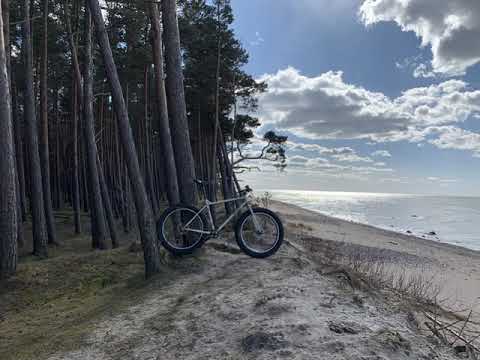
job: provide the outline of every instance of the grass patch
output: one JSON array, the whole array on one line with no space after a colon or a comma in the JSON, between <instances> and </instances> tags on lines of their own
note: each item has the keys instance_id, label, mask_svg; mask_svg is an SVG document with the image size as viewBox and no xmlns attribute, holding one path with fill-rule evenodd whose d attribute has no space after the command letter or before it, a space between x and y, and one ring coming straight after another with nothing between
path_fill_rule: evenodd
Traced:
<instances>
[{"instance_id":1,"label":"grass patch","mask_svg":"<svg viewBox=\"0 0 480 360\"><path fill-rule=\"evenodd\" d=\"M22 259L16 275L0 284L0 352L2 360L38 359L58 351L77 348L81 343L83 338L91 331L94 320L98 321L99 317L115 313L145 293L147 284L143 276L143 257L141 253L131 253L125 248L100 252L89 251L71 255L71 245L64 248L52 249L53 257L40 261L30 256Z\"/></svg>"}]
</instances>

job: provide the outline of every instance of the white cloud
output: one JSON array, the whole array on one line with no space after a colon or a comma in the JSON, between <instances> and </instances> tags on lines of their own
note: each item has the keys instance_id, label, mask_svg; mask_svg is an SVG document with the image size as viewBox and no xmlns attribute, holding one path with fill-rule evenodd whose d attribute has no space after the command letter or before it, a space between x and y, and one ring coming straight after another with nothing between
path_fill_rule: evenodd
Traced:
<instances>
[{"instance_id":1,"label":"white cloud","mask_svg":"<svg viewBox=\"0 0 480 360\"><path fill-rule=\"evenodd\" d=\"M421 40L422 47L430 46L433 58L431 64L434 72L452 76L463 75L470 66L480 62L480 1L476 0L364 0L359 11L360 18L366 25L370 25L381 22L395 22L404 31L413 31ZM427 72L423 74L431 74Z\"/></svg>"},{"instance_id":2,"label":"white cloud","mask_svg":"<svg viewBox=\"0 0 480 360\"><path fill-rule=\"evenodd\" d=\"M309 144L299 143L288 141L287 144L287 149L291 151L297 151L310 152L316 155L329 156L333 159L341 162L360 163L374 163L374 160L367 156L362 156L358 154L355 150L350 147L326 147L316 144Z\"/></svg>"},{"instance_id":3,"label":"white cloud","mask_svg":"<svg viewBox=\"0 0 480 360\"><path fill-rule=\"evenodd\" d=\"M394 173L394 170L390 168L380 167L376 165L372 166L360 166L344 165L333 163L326 159L320 158L309 158L301 156L287 157L287 166L286 171L294 170L296 171L320 173L324 175L332 176L345 177L366 176L376 174L389 174ZM266 166L270 166L267 163Z\"/></svg>"},{"instance_id":4,"label":"white cloud","mask_svg":"<svg viewBox=\"0 0 480 360\"><path fill-rule=\"evenodd\" d=\"M389 151L385 150L377 150L371 154L371 156L376 157L388 157L386 158L392 157L391 153Z\"/></svg>"},{"instance_id":5,"label":"white cloud","mask_svg":"<svg viewBox=\"0 0 480 360\"><path fill-rule=\"evenodd\" d=\"M390 174L395 173L393 169L385 167L385 163L371 161L367 161L350 148L328 148L315 144L305 144L290 142L287 143L288 150L286 163L287 167L285 171L305 174L309 173L316 174L320 174L323 176L362 179L367 179L369 175L380 174ZM254 166L263 171L272 171L274 168L274 164L267 162L246 162L242 165ZM369 166L348 165L342 164L343 162L360 163L369 163ZM290 154L290 151L297 151L299 150L310 156L295 154ZM330 157L328 158L317 156L321 153Z\"/></svg>"},{"instance_id":6,"label":"white cloud","mask_svg":"<svg viewBox=\"0 0 480 360\"><path fill-rule=\"evenodd\" d=\"M426 140L426 136L433 136L437 133L431 129L448 126L454 127L471 117L480 115L480 91L470 90L467 83L457 80L451 80L425 87L409 89L398 97L393 99L379 92L373 92L361 87L346 83L341 72L328 72L315 77L304 76L296 69L290 67L273 74L267 74L260 78L268 84L268 91L259 98L259 112L263 122L273 124L276 128L290 131L297 135L312 139L367 139L374 142L400 141L419 142ZM444 146L441 142L431 142L439 147ZM344 148L345 153L355 153Z\"/></svg>"},{"instance_id":7,"label":"white cloud","mask_svg":"<svg viewBox=\"0 0 480 360\"><path fill-rule=\"evenodd\" d=\"M460 180L456 179L454 179L435 177L428 177L427 180L429 182L438 183L436 184L444 185L453 184L458 182Z\"/></svg>"},{"instance_id":8,"label":"white cloud","mask_svg":"<svg viewBox=\"0 0 480 360\"><path fill-rule=\"evenodd\" d=\"M251 46L259 46L265 42L264 38L261 36L260 32L256 31L255 34L255 39L249 42Z\"/></svg>"},{"instance_id":9,"label":"white cloud","mask_svg":"<svg viewBox=\"0 0 480 360\"><path fill-rule=\"evenodd\" d=\"M428 130L431 133L437 135L437 138L429 140L430 143L442 149L454 149L472 151L475 157L480 157L480 134L452 126L444 126L442 127L433 127Z\"/></svg>"},{"instance_id":10,"label":"white cloud","mask_svg":"<svg viewBox=\"0 0 480 360\"><path fill-rule=\"evenodd\" d=\"M353 163L357 162L370 163L374 163L374 160L368 157L361 156L357 154L347 154L343 155L333 155L332 157L338 161L343 162L348 162Z\"/></svg>"},{"instance_id":11,"label":"white cloud","mask_svg":"<svg viewBox=\"0 0 480 360\"><path fill-rule=\"evenodd\" d=\"M414 70L413 75L416 78L431 78L436 76L434 72L430 70L426 64L422 63L419 63Z\"/></svg>"}]
</instances>

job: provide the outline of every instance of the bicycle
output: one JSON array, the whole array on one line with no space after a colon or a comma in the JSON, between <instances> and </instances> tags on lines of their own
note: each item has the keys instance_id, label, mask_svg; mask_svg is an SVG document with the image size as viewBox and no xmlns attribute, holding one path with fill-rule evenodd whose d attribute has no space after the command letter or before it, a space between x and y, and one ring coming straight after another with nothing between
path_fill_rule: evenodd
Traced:
<instances>
[{"instance_id":1,"label":"bicycle","mask_svg":"<svg viewBox=\"0 0 480 360\"><path fill-rule=\"evenodd\" d=\"M161 243L168 251L176 255L183 255L190 254L200 247L210 238L217 238L226 226L243 208L247 210L236 220L235 231L236 241L241 250L248 255L255 258L266 258L277 252L283 242L284 232L283 225L280 219L275 213L268 209L251 206L249 193L253 191L247 185L245 189L239 191L238 197L212 202L207 199L204 182L196 179L195 183L201 187L205 200L205 204L200 210L193 206L180 204L169 208L164 211L157 223L157 229ZM211 208L212 206L235 202L239 204L236 210L229 215L221 225L217 227L214 223ZM205 216L205 212L208 216L208 221Z\"/></svg>"}]
</instances>

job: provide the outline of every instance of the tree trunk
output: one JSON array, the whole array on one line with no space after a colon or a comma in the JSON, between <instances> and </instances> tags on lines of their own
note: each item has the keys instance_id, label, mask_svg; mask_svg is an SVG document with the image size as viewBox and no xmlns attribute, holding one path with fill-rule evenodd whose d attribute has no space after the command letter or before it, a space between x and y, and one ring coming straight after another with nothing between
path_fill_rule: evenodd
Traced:
<instances>
[{"instance_id":1,"label":"tree trunk","mask_svg":"<svg viewBox=\"0 0 480 360\"><path fill-rule=\"evenodd\" d=\"M119 245L118 240L118 236L116 228L115 220L113 212L109 194L108 189L103 172L103 170L97 153L97 165L101 190L105 213L109 228L110 236L112 243L112 248L117 248Z\"/></svg>"},{"instance_id":2,"label":"tree trunk","mask_svg":"<svg viewBox=\"0 0 480 360\"><path fill-rule=\"evenodd\" d=\"M43 48L41 62L40 98L40 156L42 171L42 181L44 197L45 214L47 227L48 241L51 245L57 243L56 237L55 220L53 215L50 176L49 136L48 113L48 90L47 86L48 72L48 0L43 0Z\"/></svg>"},{"instance_id":3,"label":"tree trunk","mask_svg":"<svg viewBox=\"0 0 480 360\"><path fill-rule=\"evenodd\" d=\"M78 112L79 114L78 103L79 95L77 89L76 79L74 77L73 82L74 83L73 90L73 105L72 109L73 144L73 180L72 178L73 186L73 196L74 222L75 233L80 235L81 231L81 214L80 206L81 208L80 199L80 186L79 179L80 181L79 164L78 139Z\"/></svg>"},{"instance_id":4,"label":"tree trunk","mask_svg":"<svg viewBox=\"0 0 480 360\"><path fill-rule=\"evenodd\" d=\"M16 84L13 76L11 79L11 91L12 105L12 119L14 131L15 144L16 164L16 170L18 178L19 188L19 200L21 212L18 216L22 221L26 221L27 211L27 204L25 186L24 154L23 147L23 128L20 122L22 120L18 116L17 95L17 91Z\"/></svg>"},{"instance_id":5,"label":"tree trunk","mask_svg":"<svg viewBox=\"0 0 480 360\"><path fill-rule=\"evenodd\" d=\"M15 182L15 167L13 135L11 112L10 93L9 81L7 73L7 59L3 28L3 20L2 3L0 6L0 30L0 152L2 155L2 161L0 161L0 261L0 278L5 278L13 274L16 269L18 256L17 253L17 238L18 234L17 217L17 204Z\"/></svg>"},{"instance_id":6,"label":"tree trunk","mask_svg":"<svg viewBox=\"0 0 480 360\"><path fill-rule=\"evenodd\" d=\"M97 38L103 58L106 72L111 88L114 107L117 117L117 121L132 189L135 203L139 229L144 253L145 269L146 276L148 277L160 271L160 263L159 250L152 210L147 195L141 174L131 127L129 121L128 114L116 66L114 62L113 57L100 6L98 0L88 0L89 5L95 26Z\"/></svg>"},{"instance_id":7,"label":"tree trunk","mask_svg":"<svg viewBox=\"0 0 480 360\"><path fill-rule=\"evenodd\" d=\"M97 248L102 249L106 249L107 226L106 226L104 209L102 201L102 195L99 178L99 173L97 165L97 159L98 153L95 138L95 130L93 108L93 71L92 48L92 26L90 13L87 5L85 15L85 56L83 108L84 116L84 126L86 142L87 164L91 197L90 198L90 214L92 218L92 239Z\"/></svg>"},{"instance_id":8,"label":"tree trunk","mask_svg":"<svg viewBox=\"0 0 480 360\"><path fill-rule=\"evenodd\" d=\"M167 184L167 195L170 206L180 203L180 198L177 171L175 161L175 156L172 144L172 137L171 137L166 94L164 76L164 71L163 48L160 21L160 16L157 3L150 3L150 16L152 27L152 49L155 77L155 85L157 109L158 113L159 133L161 149L165 172L169 176L166 176Z\"/></svg>"},{"instance_id":9,"label":"tree trunk","mask_svg":"<svg viewBox=\"0 0 480 360\"><path fill-rule=\"evenodd\" d=\"M145 161L145 178L147 183L147 187L154 214L159 211L155 193L155 188L153 184L151 153L152 153L151 143L152 133L150 125L149 112L149 80L148 82L149 74L149 65L146 64L144 74L144 112L145 118L144 129L145 147L144 145Z\"/></svg>"},{"instance_id":10,"label":"tree trunk","mask_svg":"<svg viewBox=\"0 0 480 360\"><path fill-rule=\"evenodd\" d=\"M218 134L219 130L221 131L219 120L219 106L220 84L221 51L221 44L220 27L217 30L217 53L216 76L215 103L214 133L212 146L213 152L212 160L211 165L211 175L212 183L210 184L211 188L211 201L216 201L217 196L217 176L216 178L217 170L217 160L218 138ZM217 3L217 16L218 28L220 25L220 0ZM222 136L224 134L219 134Z\"/></svg>"},{"instance_id":11,"label":"tree trunk","mask_svg":"<svg viewBox=\"0 0 480 360\"><path fill-rule=\"evenodd\" d=\"M164 31L167 76L166 81L168 108L171 120L170 124L171 126L172 140L174 150L180 193L180 198L182 202L194 205L196 201L194 180L195 174L194 162L192 153L186 109L182 69L182 60L180 48L180 41L177 14L176 0L163 0L162 5L162 12Z\"/></svg>"},{"instance_id":12,"label":"tree trunk","mask_svg":"<svg viewBox=\"0 0 480 360\"><path fill-rule=\"evenodd\" d=\"M24 60L25 76L24 111L27 136L30 168L30 190L32 218L33 244L33 253L38 256L42 257L46 257L48 253L47 243L48 239L46 226L44 201L42 187L42 176L40 162L38 139L38 126L36 117L34 99L35 101L33 70L33 54L31 37L30 14L30 0L24 0L24 15L25 19L24 23L23 32L24 47L25 53Z\"/></svg>"}]
</instances>

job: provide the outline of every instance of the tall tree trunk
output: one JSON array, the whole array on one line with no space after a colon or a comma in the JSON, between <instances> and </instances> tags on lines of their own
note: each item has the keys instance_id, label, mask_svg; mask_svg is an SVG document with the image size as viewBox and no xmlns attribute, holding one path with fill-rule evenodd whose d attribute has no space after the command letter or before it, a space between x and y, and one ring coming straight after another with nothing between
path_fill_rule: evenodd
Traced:
<instances>
[{"instance_id":1,"label":"tall tree trunk","mask_svg":"<svg viewBox=\"0 0 480 360\"><path fill-rule=\"evenodd\" d=\"M42 176L40 162L38 139L38 125L36 120L33 69L33 54L31 37L30 14L30 0L24 0L24 17L23 38L25 54L24 59L25 76L24 111L27 136L30 168L30 190L32 218L33 244L33 251L35 255L42 257L46 257L48 253L47 243L48 239L46 226L44 201L42 187Z\"/></svg>"},{"instance_id":2,"label":"tall tree trunk","mask_svg":"<svg viewBox=\"0 0 480 360\"><path fill-rule=\"evenodd\" d=\"M0 50L0 152L2 155L2 161L0 161L0 262L0 278L5 278L11 275L15 272L17 264L17 243L18 229L17 204L15 182L15 166L14 151L13 134L11 113L10 90L7 69L7 64L6 47L3 29L3 15L2 6L4 5L2 0L0 7Z\"/></svg>"},{"instance_id":3,"label":"tall tree trunk","mask_svg":"<svg viewBox=\"0 0 480 360\"><path fill-rule=\"evenodd\" d=\"M19 188L19 199L20 207L21 211L18 216L22 221L26 221L27 211L27 203L25 187L25 171L24 166L23 135L23 128L21 124L21 120L18 114L18 108L17 101L18 97L16 84L12 75L11 79L11 83L12 113L12 119L14 131L15 146L16 162L16 170L18 178Z\"/></svg>"},{"instance_id":4,"label":"tall tree trunk","mask_svg":"<svg viewBox=\"0 0 480 360\"><path fill-rule=\"evenodd\" d=\"M151 153L151 143L152 133L150 125L149 112L149 65L147 64L144 71L144 113L145 117L144 130L145 146L144 150L145 156L145 177L147 184L148 191L154 214L159 210L155 194L155 189L153 184Z\"/></svg>"},{"instance_id":5,"label":"tall tree trunk","mask_svg":"<svg viewBox=\"0 0 480 360\"><path fill-rule=\"evenodd\" d=\"M73 189L73 195L74 223L75 233L80 235L81 231L81 222L80 185L79 181L80 176L79 167L78 134L78 130L79 126L78 121L78 112L79 114L78 103L79 95L77 89L76 80L74 77L73 82L74 83L73 90L73 105L72 109L73 135Z\"/></svg>"},{"instance_id":6,"label":"tall tree trunk","mask_svg":"<svg viewBox=\"0 0 480 360\"><path fill-rule=\"evenodd\" d=\"M106 226L104 209L102 201L102 195L99 178L99 173L97 165L97 160L98 152L95 139L95 132L93 108L93 71L92 48L92 25L90 11L86 5L85 22L85 56L83 108L84 116L84 128L85 132L88 172L91 196L90 199L90 211L92 219L92 239L94 244L100 249L106 249L107 226Z\"/></svg>"},{"instance_id":7,"label":"tall tree trunk","mask_svg":"<svg viewBox=\"0 0 480 360\"><path fill-rule=\"evenodd\" d=\"M131 127L129 121L128 114L116 66L114 62L113 57L100 6L98 0L88 0L89 5L95 26L97 38L103 58L107 76L111 88L115 111L117 115L117 121L132 189L135 203L139 230L143 247L145 266L145 272L147 277L159 272L161 267L160 264L159 250L152 210L147 195L141 174Z\"/></svg>"},{"instance_id":8,"label":"tall tree trunk","mask_svg":"<svg viewBox=\"0 0 480 360\"><path fill-rule=\"evenodd\" d=\"M17 248L24 246L22 219L26 218L26 212L24 212L25 206L24 208L25 203L24 198L22 200L22 194L20 186L20 178L18 166L17 164L18 158L16 154L16 146L15 139L16 141L15 127L18 120L16 112L16 102L13 104L14 83L11 68L11 58L10 35L10 23L9 0L1 0L1 4L3 25L4 45L6 62L7 76L9 89L11 117L10 119L13 129L13 137L15 177L15 181L16 203L17 207L16 211L17 229ZM23 174L23 167L22 169L22 176Z\"/></svg>"},{"instance_id":9,"label":"tall tree trunk","mask_svg":"<svg viewBox=\"0 0 480 360\"><path fill-rule=\"evenodd\" d=\"M47 227L48 238L48 242L52 244L57 243L56 237L55 220L53 215L50 176L49 136L48 113L48 89L47 85L48 75L48 0L43 0L43 45L41 61L40 99L40 156L42 171L42 181L44 197L45 214Z\"/></svg>"},{"instance_id":10,"label":"tall tree trunk","mask_svg":"<svg viewBox=\"0 0 480 360\"><path fill-rule=\"evenodd\" d=\"M72 82L73 104L72 116L73 124L73 131L74 135L73 142L73 157L74 155L73 168L74 177L73 180L73 197L74 219L75 233L80 235L81 231L80 197L79 168L78 137L78 115L82 106L82 84L81 73L78 58L76 42L70 19L72 17L69 12L65 10L65 18L68 34L68 40L72 56L73 78ZM74 8L72 13L78 13L77 8Z\"/></svg>"},{"instance_id":11,"label":"tall tree trunk","mask_svg":"<svg viewBox=\"0 0 480 360\"><path fill-rule=\"evenodd\" d=\"M116 248L119 246L118 239L118 234L116 229L116 225L109 194L108 189L104 175L100 160L97 153L97 165L101 190L105 213L109 228L110 236L112 243L112 248Z\"/></svg>"},{"instance_id":12,"label":"tall tree trunk","mask_svg":"<svg viewBox=\"0 0 480 360\"><path fill-rule=\"evenodd\" d=\"M217 170L217 160L218 138L218 134L219 130L221 131L219 119L219 106L220 84L221 51L221 46L220 17L220 1L218 0L217 3L217 53L216 76L215 103L214 133L212 146L213 152L212 160L211 165L211 175L212 183L210 184L211 188L211 201L216 201L217 185L217 176L216 178ZM224 136L221 133L220 136Z\"/></svg>"},{"instance_id":13,"label":"tall tree trunk","mask_svg":"<svg viewBox=\"0 0 480 360\"><path fill-rule=\"evenodd\" d=\"M174 150L173 150L168 113L168 109L164 77L164 68L163 51L162 36L160 22L160 16L157 3L152 2L150 5L150 16L152 27L152 49L155 77L155 83L156 99L158 115L158 121L159 125L158 129L162 154L166 176L167 184L167 195L170 206L180 203L180 198L178 181Z\"/></svg>"},{"instance_id":14,"label":"tall tree trunk","mask_svg":"<svg viewBox=\"0 0 480 360\"><path fill-rule=\"evenodd\" d=\"M180 193L180 198L182 202L192 204L196 202L194 178L195 178L195 171L190 139L185 99L182 69L182 60L180 48L180 41L177 14L176 0L163 0L162 5L162 15L164 28L164 32L167 76L166 81L168 108L171 120L170 124L171 126L172 140L174 150Z\"/></svg>"}]
</instances>

